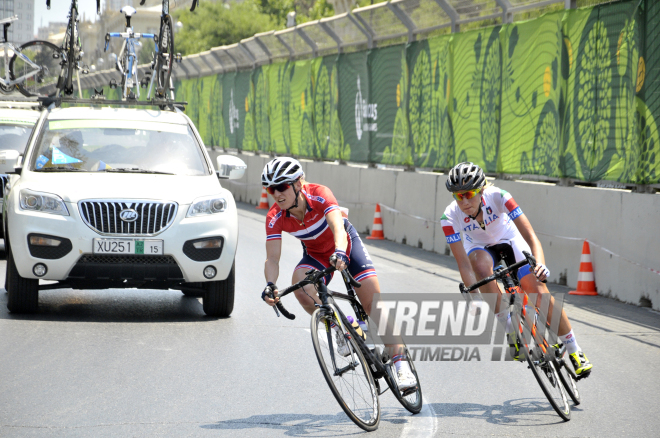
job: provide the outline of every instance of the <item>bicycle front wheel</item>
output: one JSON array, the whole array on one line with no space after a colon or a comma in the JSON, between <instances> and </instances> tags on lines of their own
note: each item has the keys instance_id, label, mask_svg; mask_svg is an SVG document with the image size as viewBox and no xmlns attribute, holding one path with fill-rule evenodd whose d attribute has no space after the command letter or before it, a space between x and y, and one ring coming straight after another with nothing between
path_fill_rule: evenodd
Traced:
<instances>
[{"instance_id":1,"label":"bicycle front wheel","mask_svg":"<svg viewBox=\"0 0 660 438\"><path fill-rule=\"evenodd\" d=\"M160 97L166 97L170 86L170 80L174 59L174 45L173 22L170 15L165 15L162 20L158 43L158 52L155 67L155 71L157 82L157 94Z\"/></svg>"},{"instance_id":2,"label":"bicycle front wheel","mask_svg":"<svg viewBox=\"0 0 660 438\"><path fill-rule=\"evenodd\" d=\"M364 357L354 339L345 339L350 353L346 357L339 354L334 330L330 326L333 318L324 315L319 308L313 313L311 320L311 331L313 344L318 361L324 376L332 392L342 409L353 422L365 431L372 431L378 428L380 417L380 406L375 382Z\"/></svg>"},{"instance_id":3,"label":"bicycle front wheel","mask_svg":"<svg viewBox=\"0 0 660 438\"><path fill-rule=\"evenodd\" d=\"M19 53L15 53L11 59L9 65L11 80L18 80L17 85L18 90L24 95L28 97L36 96L39 97L53 97L57 92L57 84L61 69L60 62L60 49L52 43L45 41L36 40L25 43L19 47Z\"/></svg>"},{"instance_id":4,"label":"bicycle front wheel","mask_svg":"<svg viewBox=\"0 0 660 438\"><path fill-rule=\"evenodd\" d=\"M570 421L570 407L567 393L561 381L555 365L556 361L554 359L548 360L543 348L537 344L536 340L532 336L526 355L527 362L542 390L553 408L564 421Z\"/></svg>"}]
</instances>

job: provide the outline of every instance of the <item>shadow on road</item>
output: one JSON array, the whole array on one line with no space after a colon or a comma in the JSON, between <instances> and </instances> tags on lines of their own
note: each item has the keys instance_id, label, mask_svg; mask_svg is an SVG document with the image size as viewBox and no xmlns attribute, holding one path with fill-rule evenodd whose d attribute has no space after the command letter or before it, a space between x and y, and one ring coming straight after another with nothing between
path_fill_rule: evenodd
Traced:
<instances>
[{"instance_id":1,"label":"shadow on road","mask_svg":"<svg viewBox=\"0 0 660 438\"><path fill-rule=\"evenodd\" d=\"M201 302L197 299L184 296L181 292L175 291L141 290L130 289L122 290L117 289L88 291L70 289L41 291L39 295L39 307L37 313L20 315L9 313L7 309L7 295L4 290L0 288L0 319L47 321L84 322L149 323L160 322L198 322L215 321L219 319L206 316L203 310Z\"/></svg>"},{"instance_id":2,"label":"shadow on road","mask_svg":"<svg viewBox=\"0 0 660 438\"><path fill-rule=\"evenodd\" d=\"M334 415L288 414L253 415L249 418L228 420L200 426L205 429L228 430L241 431L260 428L281 431L287 436L324 437L355 435L366 433L356 425L341 411ZM399 409L382 409L380 427L382 428L385 423L398 424L406 424L412 416Z\"/></svg>"},{"instance_id":3,"label":"shadow on road","mask_svg":"<svg viewBox=\"0 0 660 438\"><path fill-rule=\"evenodd\" d=\"M546 400L538 399L513 399L505 402L501 405L485 405L473 403L460 403L456 404L442 403L433 403L429 404L436 416L440 421L444 418L459 417L465 418L480 419L492 424L527 427L536 425L541 426L552 424L560 424L564 422L556 413ZM580 411L577 407L571 405L571 410Z\"/></svg>"}]
</instances>

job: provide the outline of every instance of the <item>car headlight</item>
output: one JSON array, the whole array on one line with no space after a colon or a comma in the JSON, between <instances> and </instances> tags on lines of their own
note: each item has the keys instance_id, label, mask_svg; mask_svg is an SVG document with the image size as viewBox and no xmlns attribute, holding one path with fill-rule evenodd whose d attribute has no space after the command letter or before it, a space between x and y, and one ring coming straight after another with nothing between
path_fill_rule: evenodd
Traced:
<instances>
[{"instance_id":1,"label":"car headlight","mask_svg":"<svg viewBox=\"0 0 660 438\"><path fill-rule=\"evenodd\" d=\"M21 210L34 211L65 216L69 216L69 213L63 201L59 196L51 194L33 191L26 189L21 189L19 195L19 201Z\"/></svg>"},{"instance_id":2,"label":"car headlight","mask_svg":"<svg viewBox=\"0 0 660 438\"><path fill-rule=\"evenodd\" d=\"M227 202L225 198L220 196L214 196L210 197L199 198L194 201L190 207L186 217L193 217L203 215L211 214L220 213L226 210L227 206Z\"/></svg>"}]
</instances>

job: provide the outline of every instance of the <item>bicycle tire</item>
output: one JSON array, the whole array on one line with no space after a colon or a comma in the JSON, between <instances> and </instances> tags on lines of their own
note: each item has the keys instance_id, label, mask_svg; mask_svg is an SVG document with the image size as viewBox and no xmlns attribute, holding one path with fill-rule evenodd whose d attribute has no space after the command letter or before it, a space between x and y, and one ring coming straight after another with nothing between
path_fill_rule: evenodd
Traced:
<instances>
[{"instance_id":1,"label":"bicycle tire","mask_svg":"<svg viewBox=\"0 0 660 438\"><path fill-rule=\"evenodd\" d=\"M555 357L555 367L558 375L566 391L576 406L580 404L581 400L578 388L577 387L577 377L572 369L572 365L570 365L565 350L564 353L560 358L557 351ZM544 339L548 345L553 345L559 342L558 337L554 331L551 331L549 327L546 327L544 334Z\"/></svg>"},{"instance_id":2,"label":"bicycle tire","mask_svg":"<svg viewBox=\"0 0 660 438\"><path fill-rule=\"evenodd\" d=\"M158 52L156 55L155 71L157 83L156 95L160 97L166 97L169 85L174 59L174 44L173 23L171 15L167 14L162 18L158 44Z\"/></svg>"},{"instance_id":3,"label":"bicycle tire","mask_svg":"<svg viewBox=\"0 0 660 438\"><path fill-rule=\"evenodd\" d=\"M75 55L75 38L76 34L75 30L77 15L77 11L75 8L71 8L70 20L69 21L71 25L71 31L69 35L69 38L67 54L67 63L64 93L68 95L72 95L74 91L73 88L73 76L76 64Z\"/></svg>"},{"instance_id":4,"label":"bicycle tire","mask_svg":"<svg viewBox=\"0 0 660 438\"><path fill-rule=\"evenodd\" d=\"M536 379L549 402L558 415L565 421L570 421L570 406L568 402L568 395L560 379L555 366L556 360L552 360L548 361L543 358L544 352L530 333L530 344L526 346L526 359L529 367ZM526 326L524 330L529 330Z\"/></svg>"},{"instance_id":5,"label":"bicycle tire","mask_svg":"<svg viewBox=\"0 0 660 438\"><path fill-rule=\"evenodd\" d=\"M346 357L337 354L333 333L327 318L322 313L321 309L317 309L312 315L311 322L311 330L312 340L318 362L328 386L342 409L355 424L366 431L372 431L377 429L380 421L380 406L377 387L362 352L352 336L347 341L351 354ZM352 365L353 369L338 375L335 371L336 367L341 369Z\"/></svg>"},{"instance_id":6,"label":"bicycle tire","mask_svg":"<svg viewBox=\"0 0 660 438\"><path fill-rule=\"evenodd\" d=\"M27 97L53 97L57 92L57 83L61 69L58 55L58 59L52 56L60 53L60 48L47 41L35 40L25 43L19 47L19 51L27 56L33 62L41 66L41 71L16 84L16 87L20 93ZM9 63L10 76L12 80L25 74L28 67L32 68L14 53ZM54 72L58 72L55 76Z\"/></svg>"},{"instance_id":7,"label":"bicycle tire","mask_svg":"<svg viewBox=\"0 0 660 438\"><path fill-rule=\"evenodd\" d=\"M413 414L417 414L421 411L423 404L422 394L420 381L410 353L404 342L404 349L411 369L417 381L417 387L414 392L411 392L404 395L399 391L395 381L394 374L396 371L393 365L391 365L391 374L387 380L388 384L394 395L404 408Z\"/></svg>"}]
</instances>

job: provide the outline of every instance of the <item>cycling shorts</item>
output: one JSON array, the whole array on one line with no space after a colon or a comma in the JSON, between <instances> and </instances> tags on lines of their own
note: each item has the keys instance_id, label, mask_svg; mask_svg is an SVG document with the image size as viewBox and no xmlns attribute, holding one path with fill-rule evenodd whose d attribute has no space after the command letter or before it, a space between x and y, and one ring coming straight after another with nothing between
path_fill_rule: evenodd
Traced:
<instances>
[{"instance_id":1,"label":"cycling shorts","mask_svg":"<svg viewBox=\"0 0 660 438\"><path fill-rule=\"evenodd\" d=\"M349 243L346 253L349 258L348 271L358 282L370 277L376 277L376 272L367 250L364 246L358 233L348 220L344 218L344 225L348 235ZM308 252L303 242L303 256L294 271L300 269L310 270L311 269L322 270L331 266L329 260L330 256L334 254L334 250L323 254L312 253ZM334 274L328 274L323 280L327 286Z\"/></svg>"},{"instance_id":2,"label":"cycling shorts","mask_svg":"<svg viewBox=\"0 0 660 438\"><path fill-rule=\"evenodd\" d=\"M515 257L515 263L526 259L522 252L527 250L531 255L531 250L529 246L522 236L519 234L512 239L503 239L492 245L486 245L479 243L474 243L464 242L464 246L467 254L480 250L484 251L490 255L493 261L493 267L495 267L495 263L500 260L500 255L492 248L496 245L504 244L510 246ZM532 273L529 264L519 268L517 273L518 279Z\"/></svg>"}]
</instances>

